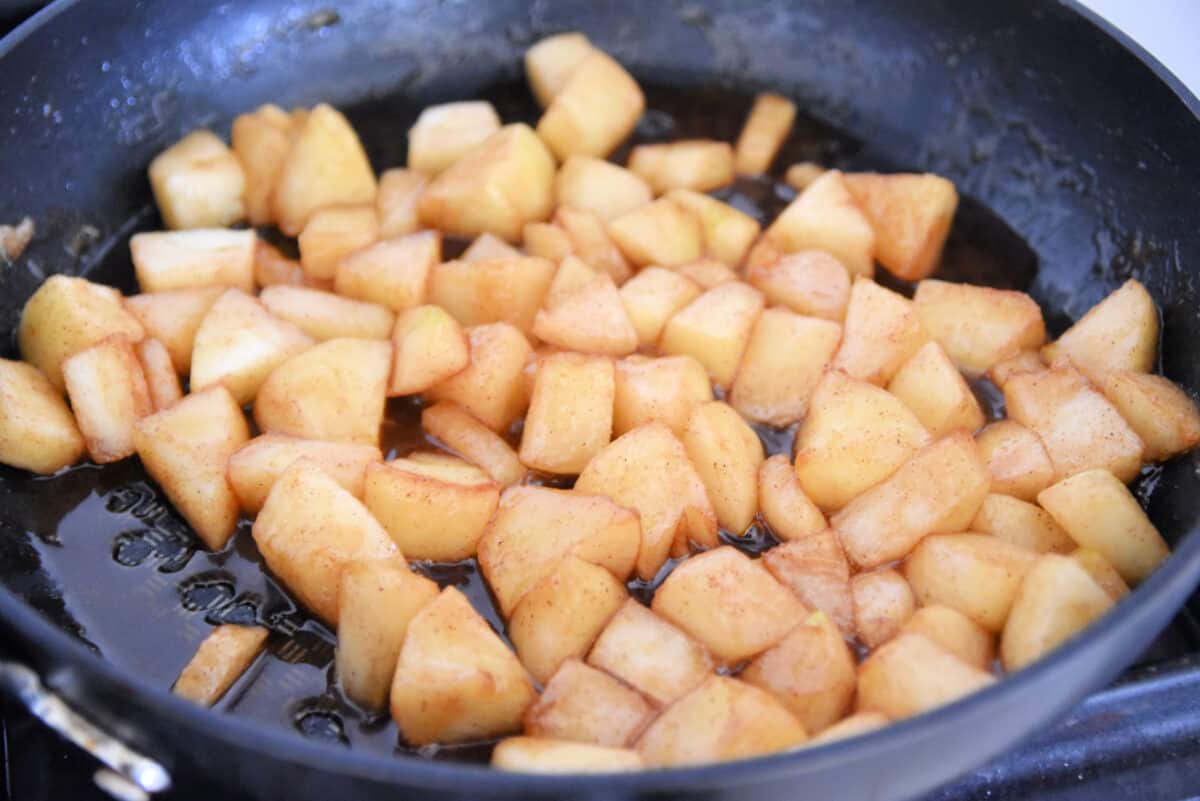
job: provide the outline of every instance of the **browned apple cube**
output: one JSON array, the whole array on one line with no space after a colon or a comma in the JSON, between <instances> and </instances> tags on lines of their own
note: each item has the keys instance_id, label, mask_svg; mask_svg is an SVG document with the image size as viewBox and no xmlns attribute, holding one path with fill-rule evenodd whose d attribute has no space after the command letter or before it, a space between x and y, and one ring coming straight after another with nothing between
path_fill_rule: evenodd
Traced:
<instances>
[{"instance_id":1,"label":"browned apple cube","mask_svg":"<svg viewBox=\"0 0 1200 801\"><path fill-rule=\"evenodd\" d=\"M136 344L135 351L147 384L153 410L157 411L168 407L183 396L180 382L165 346L156 339L148 338Z\"/></svg>"},{"instance_id":2,"label":"browned apple cube","mask_svg":"<svg viewBox=\"0 0 1200 801\"><path fill-rule=\"evenodd\" d=\"M988 370L987 377L1001 390L1013 376L1023 373L1036 372L1043 372L1048 368L1037 350L1021 350L1011 356L1005 357L998 361Z\"/></svg>"},{"instance_id":3,"label":"browned apple cube","mask_svg":"<svg viewBox=\"0 0 1200 801\"><path fill-rule=\"evenodd\" d=\"M620 294L624 306L637 334L639 347L648 348L656 345L667 322L680 310L700 296L701 290L692 281L672 270L650 266L640 271L621 287Z\"/></svg>"},{"instance_id":4,"label":"browned apple cube","mask_svg":"<svg viewBox=\"0 0 1200 801\"><path fill-rule=\"evenodd\" d=\"M291 118L284 110L273 104L264 104L253 112L240 114L233 122L231 134L231 147L241 165L245 181L243 197L247 219L252 226L262 226L274 223L272 196L279 171L291 148L293 129Z\"/></svg>"},{"instance_id":5,"label":"browned apple cube","mask_svg":"<svg viewBox=\"0 0 1200 801\"><path fill-rule=\"evenodd\" d=\"M17 361L0 358L0 463L41 474L51 474L78 461L83 456L86 446L72 413L59 392L36 367Z\"/></svg>"},{"instance_id":6,"label":"browned apple cube","mask_svg":"<svg viewBox=\"0 0 1200 801\"><path fill-rule=\"evenodd\" d=\"M572 253L577 255L587 264L595 269L608 273L617 284L621 284L632 275L632 269L622 253L608 233L605 220L591 211L560 205L554 214L554 223L565 231L570 240Z\"/></svg>"},{"instance_id":7,"label":"browned apple cube","mask_svg":"<svg viewBox=\"0 0 1200 801\"><path fill-rule=\"evenodd\" d=\"M574 155L606 157L632 132L645 107L644 95L634 78L617 62L604 52L594 49L570 71L569 76L553 97L537 125L537 132L560 162Z\"/></svg>"},{"instance_id":8,"label":"browned apple cube","mask_svg":"<svg viewBox=\"0 0 1200 801\"><path fill-rule=\"evenodd\" d=\"M339 264L343 258L372 244L378 240L379 230L375 207L371 205L331 206L315 210L310 216L298 236L300 260L307 278L315 280L330 280L335 278Z\"/></svg>"},{"instance_id":9,"label":"browned apple cube","mask_svg":"<svg viewBox=\"0 0 1200 801\"><path fill-rule=\"evenodd\" d=\"M428 435L435 438L468 461L480 467L503 487L518 483L524 476L526 472L516 453L506 441L455 403L442 401L422 409L421 420L422 426Z\"/></svg>"},{"instance_id":10,"label":"browned apple cube","mask_svg":"<svg viewBox=\"0 0 1200 801\"><path fill-rule=\"evenodd\" d=\"M353 443L310 440L276 434L263 434L250 441L230 456L228 463L228 478L243 511L252 516L260 511L276 481L291 464L302 457L327 473L356 498L362 498L366 465L383 460L379 447Z\"/></svg>"},{"instance_id":11,"label":"browned apple cube","mask_svg":"<svg viewBox=\"0 0 1200 801\"><path fill-rule=\"evenodd\" d=\"M554 223L544 222L532 222L526 224L522 230L522 244L528 255L545 259L557 264L573 253L573 243L568 233L560 226Z\"/></svg>"},{"instance_id":12,"label":"browned apple cube","mask_svg":"<svg viewBox=\"0 0 1200 801\"><path fill-rule=\"evenodd\" d=\"M636 268L651 265L670 267L694 261L703 255L704 241L704 230L697 216L669 199L661 198L653 202L636 208L610 220L608 224L608 233L627 258Z\"/></svg>"},{"instance_id":13,"label":"browned apple cube","mask_svg":"<svg viewBox=\"0 0 1200 801\"><path fill-rule=\"evenodd\" d=\"M631 749L606 747L585 743L517 736L503 739L493 749L490 764L492 768L503 771L537 774L601 774L636 771L642 770L645 766L639 754Z\"/></svg>"},{"instance_id":14,"label":"browned apple cube","mask_svg":"<svg viewBox=\"0 0 1200 801\"><path fill-rule=\"evenodd\" d=\"M1037 552L990 535L970 533L942 534L927 537L918 544L904 565L904 572L915 596L922 605L942 604L956 609L990 631L997 632L1003 628L1022 578L1039 557Z\"/></svg>"},{"instance_id":15,"label":"browned apple cube","mask_svg":"<svg viewBox=\"0 0 1200 801\"><path fill-rule=\"evenodd\" d=\"M266 310L279 319L289 322L314 339L320 341L343 337L371 339L386 339L391 335L396 315L389 309L380 305L343 297L333 293L299 286L276 285L264 288L258 298Z\"/></svg>"},{"instance_id":16,"label":"browned apple cube","mask_svg":"<svg viewBox=\"0 0 1200 801\"><path fill-rule=\"evenodd\" d=\"M467 367L428 390L430 399L455 402L494 431L504 432L525 410L528 400L524 387L523 371L531 349L527 339L518 329L506 323L493 323L467 329L470 361Z\"/></svg>"},{"instance_id":17,"label":"browned apple cube","mask_svg":"<svg viewBox=\"0 0 1200 801\"><path fill-rule=\"evenodd\" d=\"M973 433L984 425L985 417L977 399L961 374L937 342L930 342L923 346L898 369L886 388L902 400L912 411L932 436L939 437L957 429L962 429Z\"/></svg>"},{"instance_id":18,"label":"browned apple cube","mask_svg":"<svg viewBox=\"0 0 1200 801\"><path fill-rule=\"evenodd\" d=\"M677 266L674 270L691 281L704 290L708 290L725 283L738 280L738 274L725 264L714 259L704 258L696 261Z\"/></svg>"},{"instance_id":19,"label":"browned apple cube","mask_svg":"<svg viewBox=\"0 0 1200 801\"><path fill-rule=\"evenodd\" d=\"M762 443L756 433L731 406L720 401L707 401L694 406L681 438L690 459L704 485L720 526L736 534L744 532L754 521L757 510L758 490L758 470L765 457Z\"/></svg>"},{"instance_id":20,"label":"browned apple cube","mask_svg":"<svg viewBox=\"0 0 1200 801\"><path fill-rule=\"evenodd\" d=\"M1113 370L1127 370L1137 372L1151 372L1156 359L1159 330L1159 315L1152 298L1140 282L1130 279L1093 308L1053 343L1047 344L1041 353L1051 365L1070 364L1098 385L1103 385L1106 373Z\"/></svg>"},{"instance_id":21,"label":"browned apple cube","mask_svg":"<svg viewBox=\"0 0 1200 801\"><path fill-rule=\"evenodd\" d=\"M733 382L757 320L765 305L764 297L758 291L741 282L733 282L710 289L671 318L664 328L660 341L660 350L667 355L690 355L706 367L716 384L727 387Z\"/></svg>"},{"instance_id":22,"label":"browned apple cube","mask_svg":"<svg viewBox=\"0 0 1200 801\"><path fill-rule=\"evenodd\" d=\"M499 130L501 126L500 117L489 101L461 101L425 107L408 133L407 165L409 169L435 176L451 166L465 154Z\"/></svg>"},{"instance_id":23,"label":"browned apple cube","mask_svg":"<svg viewBox=\"0 0 1200 801\"><path fill-rule=\"evenodd\" d=\"M1008 495L1027 501L1033 501L1041 490L1053 483L1055 474L1054 468L1040 438L1032 430L1013 420L999 420L987 426L977 434L976 440L987 465L992 484L992 492Z\"/></svg>"},{"instance_id":24,"label":"browned apple cube","mask_svg":"<svg viewBox=\"0 0 1200 801\"><path fill-rule=\"evenodd\" d=\"M905 632L899 635L873 652L859 667L858 684L858 709L879 712L893 719L914 715L951 702L991 684L996 680L991 673L967 663L951 652L921 634Z\"/></svg>"},{"instance_id":25,"label":"browned apple cube","mask_svg":"<svg viewBox=\"0 0 1200 801\"><path fill-rule=\"evenodd\" d=\"M787 254L781 252L774 258L760 258L748 262L746 280L762 292L770 303L781 305L799 314L840 322L845 318L851 290L850 275L842 264L830 254L817 250L805 250Z\"/></svg>"},{"instance_id":26,"label":"browned apple cube","mask_svg":"<svg viewBox=\"0 0 1200 801\"><path fill-rule=\"evenodd\" d=\"M389 396L400 396L420 393L465 369L470 361L468 341L459 323L439 306L426 305L412 308L404 312L397 318L392 335L393 363L388 392Z\"/></svg>"},{"instance_id":27,"label":"browned apple cube","mask_svg":"<svg viewBox=\"0 0 1200 801\"><path fill-rule=\"evenodd\" d=\"M67 391L80 431L83 435L91 459L98 463L115 462L135 453L134 429L138 420L154 412L154 406L141 365L133 348L124 337L114 336L103 340L67 358L62 367Z\"/></svg>"},{"instance_id":28,"label":"browned apple cube","mask_svg":"<svg viewBox=\"0 0 1200 801\"><path fill-rule=\"evenodd\" d=\"M586 36L579 32L569 32L543 38L526 50L524 61L525 70L532 92L541 106L546 108L561 90L580 63L595 50Z\"/></svg>"},{"instance_id":29,"label":"browned apple cube","mask_svg":"<svg viewBox=\"0 0 1200 801\"><path fill-rule=\"evenodd\" d=\"M652 358L637 356L619 360L616 364L613 416L613 434L619 436L648 422L659 421L667 425L677 436L681 436L696 405L712 400L713 394L706 370L690 356Z\"/></svg>"},{"instance_id":30,"label":"browned apple cube","mask_svg":"<svg viewBox=\"0 0 1200 801\"><path fill-rule=\"evenodd\" d=\"M676 189L683 189L699 192L706 192L730 184L734 177L734 159L732 147L726 142L698 139L638 145L632 149L627 165L630 170L643 178L657 195Z\"/></svg>"},{"instance_id":31,"label":"browned apple cube","mask_svg":"<svg viewBox=\"0 0 1200 801\"><path fill-rule=\"evenodd\" d=\"M790 132L796 115L796 105L785 98L773 93L762 93L757 96L737 140L735 151L735 160L737 173L752 175L766 173L780 148Z\"/></svg>"},{"instance_id":32,"label":"browned apple cube","mask_svg":"<svg viewBox=\"0 0 1200 801\"><path fill-rule=\"evenodd\" d=\"M543 258L521 256L472 262L452 261L436 264L430 272L428 294L428 301L445 309L464 326L477 326L498 322L509 322L526 335L532 331L537 313L553 280L555 264Z\"/></svg>"},{"instance_id":33,"label":"browned apple cube","mask_svg":"<svg viewBox=\"0 0 1200 801\"><path fill-rule=\"evenodd\" d=\"M208 287L139 294L125 299L125 308L141 323L147 336L157 339L166 346L177 374L185 375L190 372L193 347L196 332L213 304L226 291L222 286Z\"/></svg>"},{"instance_id":34,"label":"browned apple cube","mask_svg":"<svg viewBox=\"0 0 1200 801\"><path fill-rule=\"evenodd\" d=\"M869 279L859 277L853 284L845 318L842 343L833 365L856 378L883 386L887 384L903 364L929 340L929 336L923 328L912 302L900 295L875 283Z\"/></svg>"},{"instance_id":35,"label":"browned apple cube","mask_svg":"<svg viewBox=\"0 0 1200 801\"><path fill-rule=\"evenodd\" d=\"M609 274L597 274L584 285L550 302L537 312L532 329L534 335L550 345L579 352L609 356L620 356L632 353L638 348L638 336L615 284Z\"/></svg>"},{"instance_id":36,"label":"browned apple cube","mask_svg":"<svg viewBox=\"0 0 1200 801\"><path fill-rule=\"evenodd\" d=\"M1108 374L1102 388L1106 397L1145 443L1144 458L1149 461L1161 461L1193 449L1200 441L1200 412L1192 398L1176 384L1162 376L1131 371L1115 370Z\"/></svg>"},{"instance_id":37,"label":"browned apple cube","mask_svg":"<svg viewBox=\"0 0 1200 801\"><path fill-rule=\"evenodd\" d=\"M1118 601L1130 592L1129 586L1109 561L1100 552L1087 548L1079 548L1069 554L1070 558L1078 563L1114 601Z\"/></svg>"},{"instance_id":38,"label":"browned apple cube","mask_svg":"<svg viewBox=\"0 0 1200 801\"><path fill-rule=\"evenodd\" d=\"M887 726L892 721L880 712L868 711L866 712L857 712L844 718L818 734L808 741L806 745L811 746L856 737Z\"/></svg>"},{"instance_id":39,"label":"browned apple cube","mask_svg":"<svg viewBox=\"0 0 1200 801\"><path fill-rule=\"evenodd\" d=\"M460 258L464 261L476 261L520 256L522 252L493 234L485 232L474 239L471 244L462 254Z\"/></svg>"},{"instance_id":40,"label":"browned apple cube","mask_svg":"<svg viewBox=\"0 0 1200 801\"><path fill-rule=\"evenodd\" d=\"M786 253L812 249L826 251L838 259L851 274L869 277L874 274L875 232L870 222L860 209L847 187L844 174L836 170L829 170L812 182L776 219L767 231Z\"/></svg>"},{"instance_id":41,"label":"browned apple cube","mask_svg":"<svg viewBox=\"0 0 1200 801\"><path fill-rule=\"evenodd\" d=\"M242 165L225 143L211 131L200 129L191 133L155 157L149 166L149 178L156 202L167 228L178 229L224 227L243 219L246 211L242 196L246 183Z\"/></svg>"},{"instance_id":42,"label":"browned apple cube","mask_svg":"<svg viewBox=\"0 0 1200 801\"><path fill-rule=\"evenodd\" d=\"M227 624L217 627L206 637L180 674L172 688L172 693L203 705L211 705L217 702L250 667L262 651L270 631L262 626L246 626Z\"/></svg>"},{"instance_id":43,"label":"browned apple cube","mask_svg":"<svg viewBox=\"0 0 1200 801\"><path fill-rule=\"evenodd\" d=\"M856 574L849 582L855 613L855 630L859 639L870 648L877 647L897 634L913 614L916 604L913 592L903 575L891 568Z\"/></svg>"},{"instance_id":44,"label":"browned apple cube","mask_svg":"<svg viewBox=\"0 0 1200 801\"><path fill-rule=\"evenodd\" d=\"M567 658L549 679L537 701L526 711L525 732L532 736L618 747L629 745L655 714L653 708L639 692L616 678L575 658Z\"/></svg>"},{"instance_id":45,"label":"browned apple cube","mask_svg":"<svg viewBox=\"0 0 1200 801\"><path fill-rule=\"evenodd\" d=\"M938 604L918 608L903 627L903 631L920 634L954 654L967 663L984 670L990 670L995 654L995 638L993 634L954 608Z\"/></svg>"},{"instance_id":46,"label":"browned apple cube","mask_svg":"<svg viewBox=\"0 0 1200 801\"><path fill-rule=\"evenodd\" d=\"M914 308L925 331L944 348L954 362L970 375L978 376L990 370L1003 360L1026 350L1040 348L1045 340L1045 328L1041 308L1027 293L966 284L960 284L930 279L921 281L914 296Z\"/></svg>"},{"instance_id":47,"label":"browned apple cube","mask_svg":"<svg viewBox=\"0 0 1200 801\"><path fill-rule=\"evenodd\" d=\"M1046 552L1069 553L1076 549L1075 542L1047 511L1034 504L1007 495L991 493L986 497L970 527L971 531L990 534L998 538L1040 553Z\"/></svg>"},{"instance_id":48,"label":"browned apple cube","mask_svg":"<svg viewBox=\"0 0 1200 801\"><path fill-rule=\"evenodd\" d=\"M857 633L849 566L836 532L829 529L769 549L762 557L762 563L778 581L793 592L807 607L824 612L838 627L846 637L853 637Z\"/></svg>"},{"instance_id":49,"label":"browned apple cube","mask_svg":"<svg viewBox=\"0 0 1200 801\"><path fill-rule=\"evenodd\" d=\"M380 238L386 240L406 236L419 230L420 226L418 207L420 198L430 180L428 175L412 170L401 168L395 168L384 171L379 177L376 205Z\"/></svg>"},{"instance_id":50,"label":"browned apple cube","mask_svg":"<svg viewBox=\"0 0 1200 801\"><path fill-rule=\"evenodd\" d=\"M194 230L141 232L130 239L130 251L139 287L144 292L153 292L211 286L235 287L247 292L253 292L256 236L253 230L195 229Z\"/></svg>"},{"instance_id":51,"label":"browned apple cube","mask_svg":"<svg viewBox=\"0 0 1200 801\"><path fill-rule=\"evenodd\" d=\"M522 435L519 457L528 467L550 473L577 474L609 443L611 437L615 388L614 369L610 358L571 353L562 353L549 356L538 369Z\"/></svg>"},{"instance_id":52,"label":"browned apple cube","mask_svg":"<svg viewBox=\"0 0 1200 801\"><path fill-rule=\"evenodd\" d=\"M759 512L774 535L783 542L803 539L824 531L827 526L824 516L819 509L805 494L798 481L790 458L785 454L777 454L765 460L759 469L758 484L759 489L758 500Z\"/></svg>"},{"instance_id":53,"label":"browned apple cube","mask_svg":"<svg viewBox=\"0 0 1200 801\"><path fill-rule=\"evenodd\" d=\"M875 256L883 267L904 280L918 280L929 275L937 266L957 208L958 196L953 183L939 176L931 174L903 174L851 173L844 176L844 183L869 220L875 231Z\"/></svg>"},{"instance_id":54,"label":"browned apple cube","mask_svg":"<svg viewBox=\"0 0 1200 801\"><path fill-rule=\"evenodd\" d=\"M555 178L555 192L558 205L583 209L593 212L606 222L653 200L653 194L648 184L634 172L600 158L582 155L570 156L561 166Z\"/></svg>"}]
</instances>

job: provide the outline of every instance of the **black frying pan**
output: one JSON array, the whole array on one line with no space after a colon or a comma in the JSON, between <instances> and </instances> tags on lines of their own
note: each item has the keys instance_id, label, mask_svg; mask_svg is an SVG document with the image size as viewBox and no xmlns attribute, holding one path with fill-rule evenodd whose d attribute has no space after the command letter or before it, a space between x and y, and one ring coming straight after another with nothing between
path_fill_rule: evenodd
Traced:
<instances>
[{"instance_id":1,"label":"black frying pan","mask_svg":"<svg viewBox=\"0 0 1200 801\"><path fill-rule=\"evenodd\" d=\"M195 125L226 127L236 113L269 99L286 105L328 100L350 110L378 169L402 163L405 130L425 102L486 95L510 118L534 113L520 82L520 54L531 41L553 31L581 28L646 82L652 109L637 136L652 138L691 132L730 138L756 89L771 88L796 98L807 112L784 159L811 158L847 167L927 169L952 177L966 197L952 236L946 274L1028 289L1045 305L1054 333L1130 275L1143 280L1162 307L1162 369L1194 392L1200 389L1200 293L1194 188L1200 184L1200 103L1134 47L1070 6L1036 2L707 0L534 3L344 0L143 3L59 2L0 45L0 223L33 215L39 232L24 258L1 272L0 330L12 331L23 302L48 272L82 273L133 290L125 246L130 232L157 225L143 169L156 152ZM194 553L187 529L167 510L134 461L105 470L79 469L50 481L0 469L0 627L5 655L32 666L48 686L95 722L179 774L198 771L261 798L597 798L859 799L911 797L979 764L1028 734L1043 728L1126 666L1166 623L1200 578L1200 537L1193 536L1200 502L1196 457L1186 457L1148 475L1137 488L1176 554L1107 618L1049 658L962 702L853 741L753 761L610 778L540 778L506 775L455 762L392 753L394 734L362 724L325 692L328 637L253 567L254 553L243 532L222 554ZM220 715L174 699L164 690L210 623L251 618L273 626L271 654ZM477 586L467 573L440 578Z\"/></svg>"}]
</instances>

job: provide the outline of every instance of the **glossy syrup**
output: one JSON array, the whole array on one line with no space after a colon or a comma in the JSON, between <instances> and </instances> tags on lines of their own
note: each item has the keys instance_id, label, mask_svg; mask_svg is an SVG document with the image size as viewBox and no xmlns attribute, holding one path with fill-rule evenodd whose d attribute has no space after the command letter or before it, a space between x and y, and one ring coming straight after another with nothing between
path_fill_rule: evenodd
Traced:
<instances>
[{"instance_id":1,"label":"glossy syrup","mask_svg":"<svg viewBox=\"0 0 1200 801\"><path fill-rule=\"evenodd\" d=\"M381 753L405 752L438 759L485 761L491 744L411 749L402 744L390 718L358 709L339 692L333 667L334 637L328 627L309 616L265 570L245 520L224 550L213 553L197 547L191 532L134 459L113 465L76 467L52 478L36 478L0 467L0 520L5 528L25 535L0 538L0 578L42 612L112 662L151 685L168 688L213 624L256 623L271 629L266 653L217 705L226 712L337 745ZM1037 268L1032 252L1004 223L969 198L964 198L949 241L941 277L1026 289ZM648 111L633 138L634 143L701 136L734 140L753 96L722 89L696 89L647 85ZM420 110L400 97L366 103L348 111L378 169L403 162L403 132ZM860 143L802 114L776 163L779 171L802 159L836 167L894 169L905 165L858 163ZM413 568L443 585L458 586L502 637L504 627L474 559L454 564L413 563ZM388 458L438 446L419 429L421 403L409 399L389 401L382 439ZM794 197L794 191L775 179L743 179L715 195L767 222ZM485 93L506 120L535 121L537 111L523 83L505 83ZM754 555L777 542L761 521L741 536L722 531L721 540ZM795 429L757 428L767 453L791 455ZM630 593L647 604L674 561L652 582L631 581ZM110 253L97 269L106 274L127 259L123 253ZM529 482L569 488L571 480L532 475ZM463 242L450 242L447 256L465 246ZM892 281L896 289L909 293L912 287Z\"/></svg>"}]
</instances>

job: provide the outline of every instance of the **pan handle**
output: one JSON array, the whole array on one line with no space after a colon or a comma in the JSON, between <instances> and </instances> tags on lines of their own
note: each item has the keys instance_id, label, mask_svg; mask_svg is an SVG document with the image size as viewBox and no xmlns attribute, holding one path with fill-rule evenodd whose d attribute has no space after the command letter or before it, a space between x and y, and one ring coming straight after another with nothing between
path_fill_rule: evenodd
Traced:
<instances>
[{"instance_id":1,"label":"pan handle","mask_svg":"<svg viewBox=\"0 0 1200 801\"><path fill-rule=\"evenodd\" d=\"M0 660L0 687L10 692L28 708L29 712L107 767L98 771L95 778L97 784L112 795L122 799L145 798L170 788L171 780L167 770L158 762L134 750L114 736L104 731L88 720L45 686L35 671L17 662Z\"/></svg>"}]
</instances>

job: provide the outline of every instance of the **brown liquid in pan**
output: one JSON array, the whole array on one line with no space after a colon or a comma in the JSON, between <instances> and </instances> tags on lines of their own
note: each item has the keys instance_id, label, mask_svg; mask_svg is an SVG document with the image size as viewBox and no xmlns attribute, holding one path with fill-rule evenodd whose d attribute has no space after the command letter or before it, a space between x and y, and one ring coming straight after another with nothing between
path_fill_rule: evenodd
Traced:
<instances>
[{"instance_id":1,"label":"brown liquid in pan","mask_svg":"<svg viewBox=\"0 0 1200 801\"><path fill-rule=\"evenodd\" d=\"M18 507L0 496L0 512L10 527L27 535L0 538L0 563L11 566L8 583L18 593L115 664L151 684L168 688L212 625L227 622L258 623L272 630L266 653L217 706L227 713L298 731L303 736L379 753L414 752L401 743L389 715L367 715L342 698L333 671L334 637L324 625L312 619L264 570L246 520L225 549L216 554L197 548L196 540L134 458L107 467L81 466L47 479L0 467L4 478L40 501ZM1008 288L1027 289L1036 271L1036 256L1017 235L979 203L963 197L938 277ZM753 97L749 93L647 86L648 111L634 136L635 142L704 137L734 141ZM858 161L859 143L801 115L776 164L777 174L802 159L846 168L891 170L908 166ZM420 108L393 97L348 109L378 169L403 163L403 135ZM414 568L443 585L456 584L501 635L504 627L474 560L453 564L414 563ZM769 179L741 179L736 185L714 194L767 222L795 196L790 187ZM432 446L420 429L420 403L406 399L389 401L382 445L389 458ZM507 83L483 93L506 119L535 121L537 111L523 83ZM448 760L487 761L492 744L420 748L421 755ZM724 531L721 539L749 553L758 553L777 542L760 523L740 537ZM791 453L794 430L758 429L768 454ZM983 380L974 386L990 419L1003 415L1003 398L993 385ZM634 580L629 585L633 595L648 604L655 585ZM912 288L881 273L879 280L907 294ZM570 481L539 476L534 482L570 487ZM126 253L112 252L109 261L126 261Z\"/></svg>"}]
</instances>

